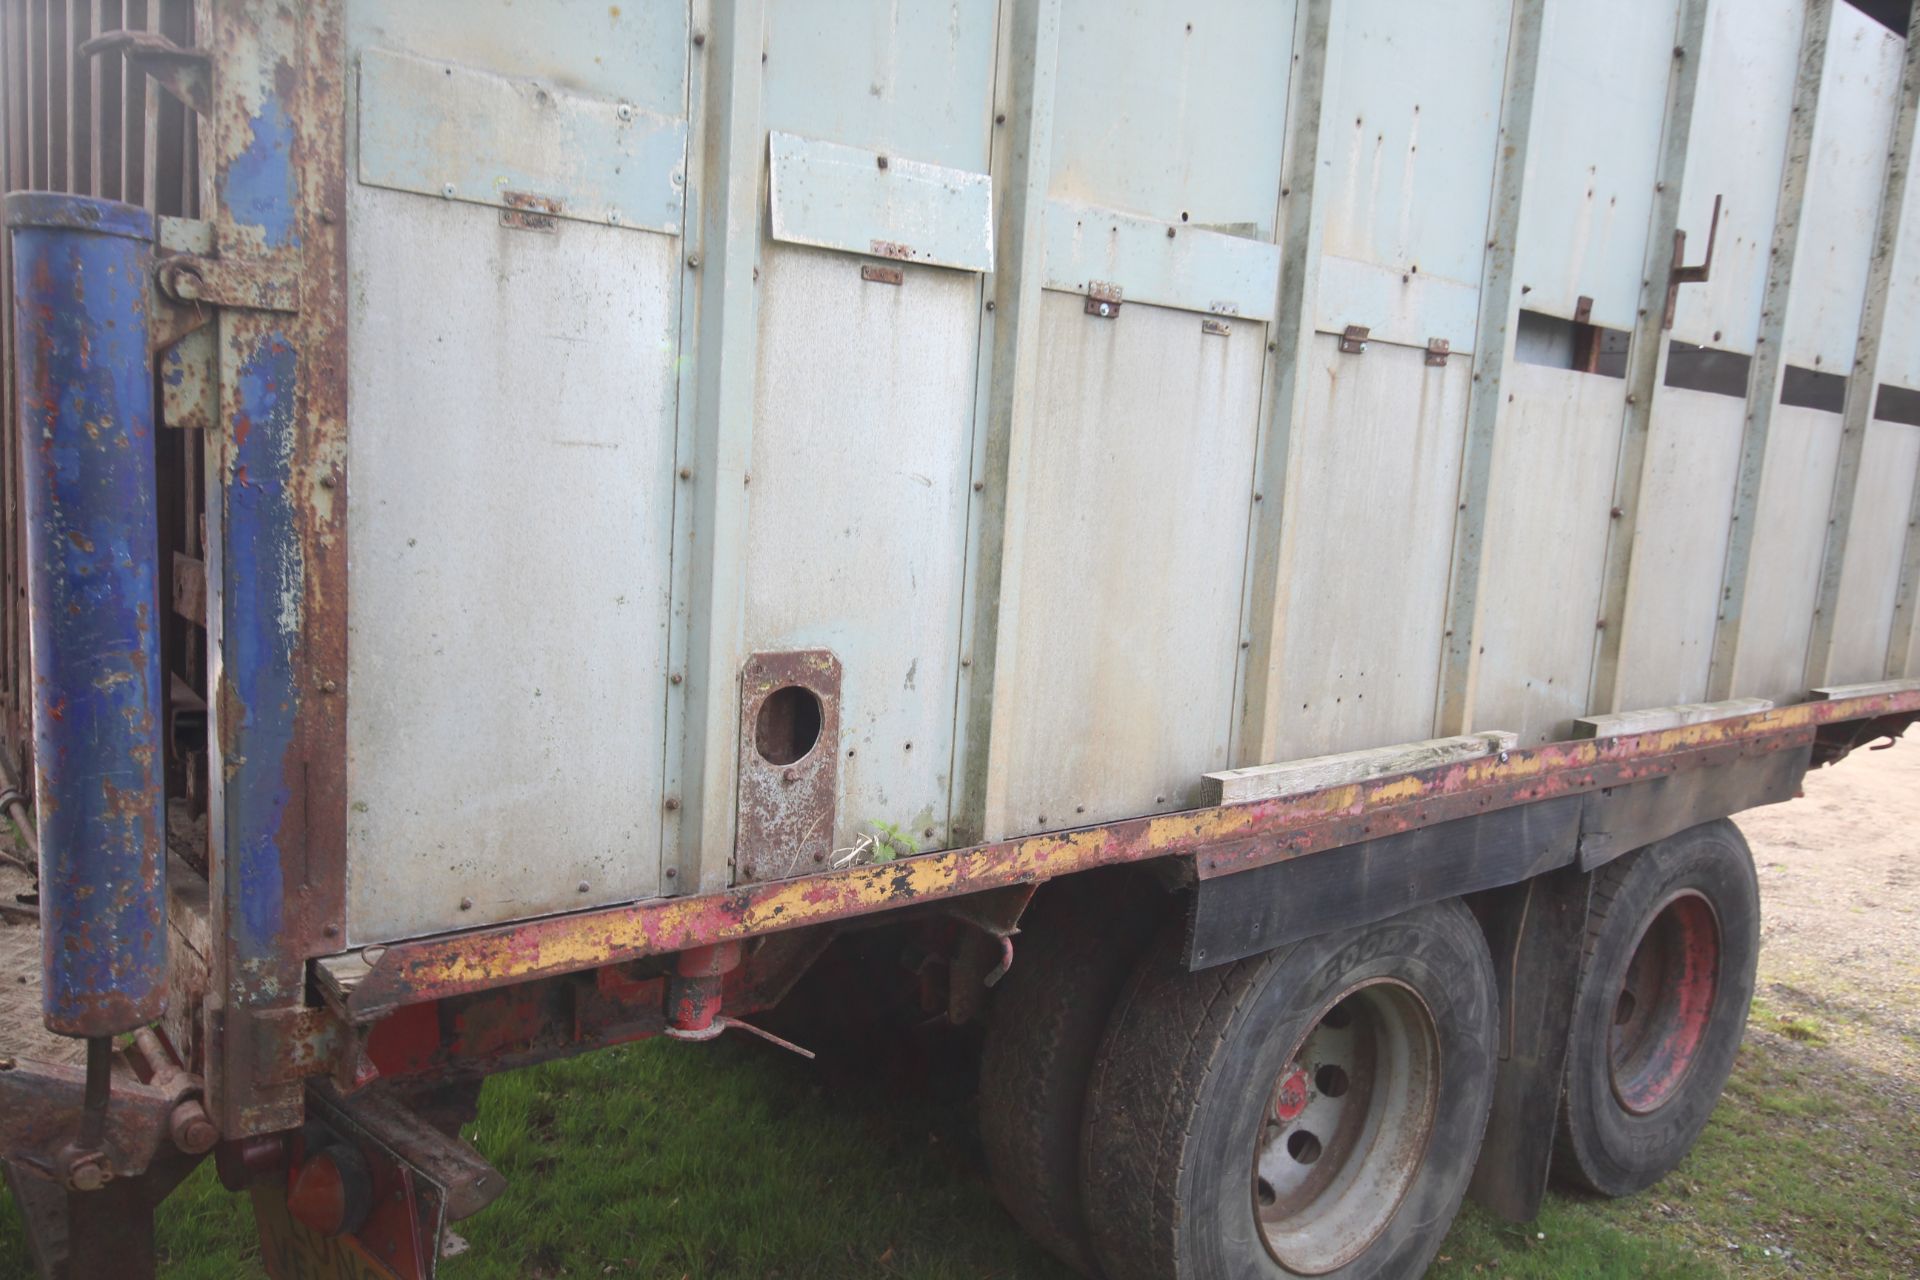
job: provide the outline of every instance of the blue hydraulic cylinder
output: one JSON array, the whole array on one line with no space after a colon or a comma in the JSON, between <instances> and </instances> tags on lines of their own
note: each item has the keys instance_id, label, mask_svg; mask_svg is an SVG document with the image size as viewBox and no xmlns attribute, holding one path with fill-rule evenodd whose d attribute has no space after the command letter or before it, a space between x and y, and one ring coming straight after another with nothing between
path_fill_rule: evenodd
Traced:
<instances>
[{"instance_id":1,"label":"blue hydraulic cylinder","mask_svg":"<svg viewBox=\"0 0 1920 1280\"><path fill-rule=\"evenodd\" d=\"M18 402L30 613L44 979L42 1016L51 1032L74 1037L109 1036L150 1024L166 1011L167 981L162 674L160 660L154 392L147 309L154 223L147 211L123 203L23 191L6 196L5 216L13 244Z\"/></svg>"}]
</instances>

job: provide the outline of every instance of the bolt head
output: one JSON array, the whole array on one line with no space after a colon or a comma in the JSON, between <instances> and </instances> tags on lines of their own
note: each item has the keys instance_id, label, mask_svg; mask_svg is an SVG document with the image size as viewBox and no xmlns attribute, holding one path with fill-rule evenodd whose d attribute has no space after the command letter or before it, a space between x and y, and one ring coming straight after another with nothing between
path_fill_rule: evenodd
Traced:
<instances>
[{"instance_id":1,"label":"bolt head","mask_svg":"<svg viewBox=\"0 0 1920 1280\"><path fill-rule=\"evenodd\" d=\"M176 1114L170 1126L172 1139L177 1147L185 1153L194 1155L203 1154L215 1145L219 1137L218 1130L196 1104L190 1108L191 1114Z\"/></svg>"},{"instance_id":2,"label":"bolt head","mask_svg":"<svg viewBox=\"0 0 1920 1280\"><path fill-rule=\"evenodd\" d=\"M630 104L622 103L617 107L616 112L618 118L622 121L630 121L633 117L633 109Z\"/></svg>"},{"instance_id":3,"label":"bolt head","mask_svg":"<svg viewBox=\"0 0 1920 1280\"><path fill-rule=\"evenodd\" d=\"M73 1190L85 1192L98 1191L112 1178L112 1171L104 1157L97 1153L89 1153L78 1157L69 1166L66 1179L67 1186Z\"/></svg>"}]
</instances>

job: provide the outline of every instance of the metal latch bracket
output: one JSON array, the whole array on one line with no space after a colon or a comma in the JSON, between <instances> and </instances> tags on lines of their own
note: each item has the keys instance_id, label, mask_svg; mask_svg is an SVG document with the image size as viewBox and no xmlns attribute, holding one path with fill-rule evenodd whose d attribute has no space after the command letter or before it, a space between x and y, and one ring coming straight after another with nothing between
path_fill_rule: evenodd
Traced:
<instances>
[{"instance_id":1,"label":"metal latch bracket","mask_svg":"<svg viewBox=\"0 0 1920 1280\"><path fill-rule=\"evenodd\" d=\"M1360 325L1348 325L1340 337L1339 350L1345 354L1364 354L1367 350L1370 332L1369 327Z\"/></svg>"},{"instance_id":2,"label":"metal latch bracket","mask_svg":"<svg viewBox=\"0 0 1920 1280\"><path fill-rule=\"evenodd\" d=\"M299 274L292 266L265 260L224 259L183 254L163 258L155 267L155 280L164 297L183 305L202 304L233 309L292 313L300 310Z\"/></svg>"},{"instance_id":3,"label":"metal latch bracket","mask_svg":"<svg viewBox=\"0 0 1920 1280\"><path fill-rule=\"evenodd\" d=\"M150 77L171 95L202 116L211 115L211 56L204 50L184 48L158 33L135 30L116 30L95 37L83 43L77 51L83 57L120 53L129 67Z\"/></svg>"},{"instance_id":4,"label":"metal latch bracket","mask_svg":"<svg viewBox=\"0 0 1920 1280\"><path fill-rule=\"evenodd\" d=\"M1122 306L1122 291L1120 285L1096 281L1088 283L1084 309L1086 314L1105 319L1114 319Z\"/></svg>"}]
</instances>

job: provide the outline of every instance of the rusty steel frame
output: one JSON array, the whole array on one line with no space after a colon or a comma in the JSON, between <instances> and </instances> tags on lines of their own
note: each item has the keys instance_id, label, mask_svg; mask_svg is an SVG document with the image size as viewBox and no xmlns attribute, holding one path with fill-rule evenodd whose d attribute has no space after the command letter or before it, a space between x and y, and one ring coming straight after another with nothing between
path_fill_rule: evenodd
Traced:
<instances>
[{"instance_id":1,"label":"rusty steel frame","mask_svg":"<svg viewBox=\"0 0 1920 1280\"><path fill-rule=\"evenodd\" d=\"M1217 877L1447 821L1560 796L1582 794L1810 745L1822 726L1857 720L1920 717L1920 689L1792 705L1751 715L1610 739L1563 742L1370 782L1330 787L1303 795L1148 817L982 845L695 897L653 901L366 949L356 957L366 970L343 988L343 1009L355 1022L372 1022L405 1006L822 922L841 920L1005 886L1029 884L1094 867L1164 858L1182 858L1193 877Z\"/></svg>"},{"instance_id":2,"label":"rusty steel frame","mask_svg":"<svg viewBox=\"0 0 1920 1280\"><path fill-rule=\"evenodd\" d=\"M306 959L337 949L343 925L345 875L346 475L345 43L338 0L207 0L201 45L210 55L215 111L200 121L203 208L209 213L217 257L256 277L294 279L298 312L232 306L219 311L220 414L207 449L208 620L217 684L212 691L210 792L212 981L206 1027L211 1110L223 1134L233 1137L295 1127L305 1114L303 1085L273 1068L303 1024Z\"/></svg>"}]
</instances>

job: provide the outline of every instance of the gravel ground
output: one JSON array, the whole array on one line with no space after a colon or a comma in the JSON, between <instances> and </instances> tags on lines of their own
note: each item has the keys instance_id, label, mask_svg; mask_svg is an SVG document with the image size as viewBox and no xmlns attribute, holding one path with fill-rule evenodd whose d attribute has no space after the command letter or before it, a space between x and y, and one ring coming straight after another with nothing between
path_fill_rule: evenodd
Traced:
<instances>
[{"instance_id":1,"label":"gravel ground","mask_svg":"<svg viewBox=\"0 0 1920 1280\"><path fill-rule=\"evenodd\" d=\"M1843 763L1808 774L1804 798L1737 817L1753 848L1763 900L1763 938L1758 995L1780 1022L1806 1017L1818 1023L1838 1065L1867 1068L1882 1074L1906 1105L1920 1112L1920 741L1909 741L1885 751L1857 751Z\"/></svg>"}]
</instances>

